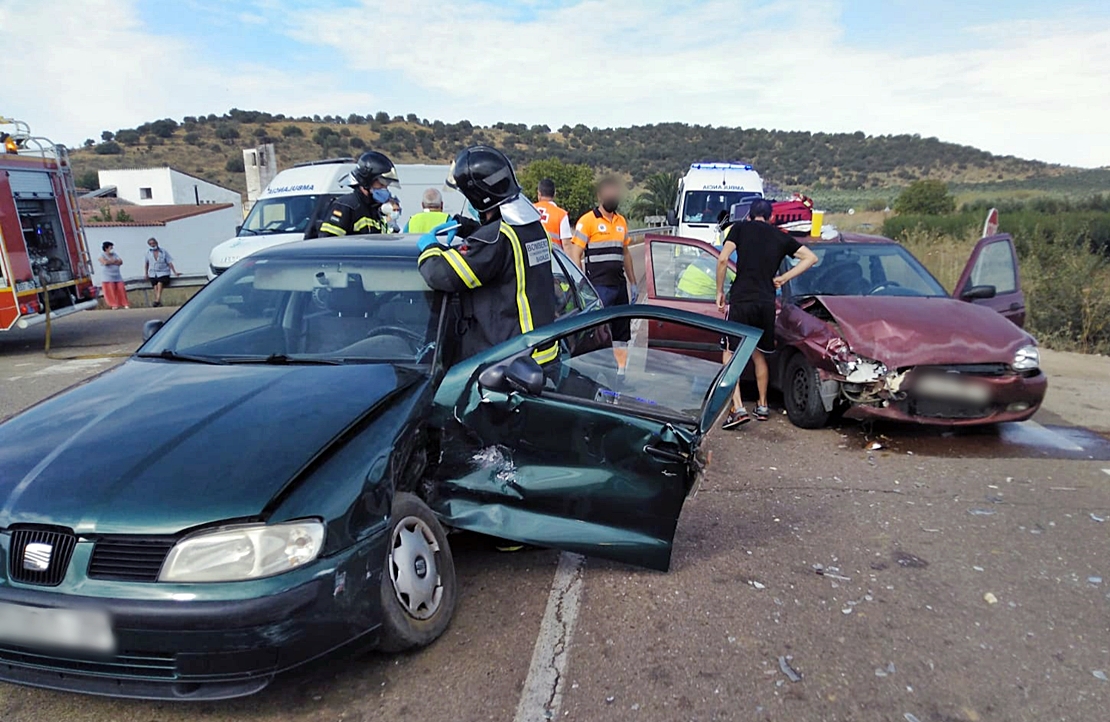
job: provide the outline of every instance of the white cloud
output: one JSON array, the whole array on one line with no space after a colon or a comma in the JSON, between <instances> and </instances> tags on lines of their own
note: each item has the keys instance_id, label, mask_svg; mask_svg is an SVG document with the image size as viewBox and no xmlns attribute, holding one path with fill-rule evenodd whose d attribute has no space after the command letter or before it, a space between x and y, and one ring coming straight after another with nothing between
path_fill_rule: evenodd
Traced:
<instances>
[{"instance_id":1,"label":"white cloud","mask_svg":"<svg viewBox=\"0 0 1110 722\"><path fill-rule=\"evenodd\" d=\"M614 126L668 121L823 131L865 131L871 133L915 133L973 145L997 152L1079 165L1110 165L1110 136L1103 128L1110 105L1110 28L1078 23L1000 23L968 33L967 49L910 54L878 49L843 35L837 2L785 2L769 5L712 0L696 7L650 2L635 4L588 0L567 8L538 10L532 20L518 22L475 0L457 0L444 19L442 0L414 0L390 5L388 14L376 0L363 0L364 12L338 10L318 16L319 25L345 24L348 32L321 38L307 28L288 31L306 41L331 42L353 67L370 72L383 67L401 73L411 83L435 91L434 106L416 111L425 115L444 108L478 123L498 120ZM392 38L390 43L349 43L349 37ZM962 18L953 18L953 33L964 30ZM914 33L909 26L895 32Z\"/></svg>"},{"instance_id":2,"label":"white cloud","mask_svg":"<svg viewBox=\"0 0 1110 722\"><path fill-rule=\"evenodd\" d=\"M36 132L73 145L89 136L99 138L99 130L126 127L157 118L223 112L232 107L261 109L295 115L320 113L319 99L326 97L328 108L369 107L375 102L372 94L360 89L343 89L339 78L329 72L287 74L253 61L223 66L211 61L185 39L153 34L139 20L134 0L57 0L18 3L8 0L0 0L0 45L4 50L5 87L0 100L0 114L27 120Z\"/></svg>"},{"instance_id":3,"label":"white cloud","mask_svg":"<svg viewBox=\"0 0 1110 722\"><path fill-rule=\"evenodd\" d=\"M172 34L155 34L140 21L134 0L0 0L0 36L7 86L0 101L0 112L30 120L38 131L72 142L97 133L161 117L250 108L297 115L388 107L392 112L450 119L614 126L672 121L731 126L879 133L918 133L1002 153L1079 165L1110 165L1110 135L1104 129L1110 103L1110 28L1069 18L1053 23L998 22L989 27L967 28L964 17L952 18L953 37L966 40L965 48L924 50L921 41L908 50L845 35L838 0L784 0L771 4L749 0L707 0L703 2L584 0L561 8L519 3L507 9L477 0L362 1L361 9L316 7L309 13L274 10L275 0L216 7L209 22L241 31L274 33L273 56L285 56L305 48L329 48L351 71L284 72L263 64L266 58L223 65L205 56L202 46ZM210 4L189 0L179 12L199 12ZM913 27L892 27L891 33L913 34Z\"/></svg>"}]
</instances>

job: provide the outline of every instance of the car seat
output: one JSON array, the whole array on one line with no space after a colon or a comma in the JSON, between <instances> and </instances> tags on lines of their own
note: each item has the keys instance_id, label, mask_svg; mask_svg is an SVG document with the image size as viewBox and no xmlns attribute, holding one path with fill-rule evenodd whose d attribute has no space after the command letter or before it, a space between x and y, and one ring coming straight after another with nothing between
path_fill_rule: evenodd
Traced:
<instances>
[{"instance_id":1,"label":"car seat","mask_svg":"<svg viewBox=\"0 0 1110 722\"><path fill-rule=\"evenodd\" d=\"M378 323L368 317L376 295L364 289L361 274L348 274L348 282L346 286L327 289L324 295L328 312L309 320L305 347L308 353L326 353L343 348L366 337L370 330Z\"/></svg>"}]
</instances>

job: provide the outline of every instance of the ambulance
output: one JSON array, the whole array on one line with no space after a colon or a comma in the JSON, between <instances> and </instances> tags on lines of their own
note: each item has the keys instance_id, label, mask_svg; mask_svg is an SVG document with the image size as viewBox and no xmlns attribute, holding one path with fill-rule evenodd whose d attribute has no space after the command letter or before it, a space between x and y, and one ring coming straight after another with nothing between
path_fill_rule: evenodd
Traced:
<instances>
[{"instance_id":1,"label":"ambulance","mask_svg":"<svg viewBox=\"0 0 1110 722\"><path fill-rule=\"evenodd\" d=\"M303 240L305 231L330 205L335 198L348 192L349 173L356 166L353 158L337 158L297 164L277 174L254 205L235 237L214 247L210 253L208 279L213 279L240 259L260 250L292 241Z\"/></svg>"},{"instance_id":2,"label":"ambulance","mask_svg":"<svg viewBox=\"0 0 1110 722\"><path fill-rule=\"evenodd\" d=\"M668 215L669 226L676 227L676 235L715 244L719 242L717 224L723 212L727 217L735 205L748 203L763 196L763 182L759 174L748 164L715 162L692 164L680 183L674 209Z\"/></svg>"},{"instance_id":3,"label":"ambulance","mask_svg":"<svg viewBox=\"0 0 1110 722\"><path fill-rule=\"evenodd\" d=\"M337 158L298 164L276 175L252 209L235 237L215 247L210 253L208 279L213 279L240 259L260 250L284 243L303 240L306 229L312 227L337 197L350 192L350 172L356 167L354 158ZM452 214L463 212L465 200L460 193L445 186L449 165L396 165L400 185L390 189L403 207L397 228L403 228L408 218L421 211L421 198L427 187L435 187L442 192L445 212Z\"/></svg>"}]
</instances>

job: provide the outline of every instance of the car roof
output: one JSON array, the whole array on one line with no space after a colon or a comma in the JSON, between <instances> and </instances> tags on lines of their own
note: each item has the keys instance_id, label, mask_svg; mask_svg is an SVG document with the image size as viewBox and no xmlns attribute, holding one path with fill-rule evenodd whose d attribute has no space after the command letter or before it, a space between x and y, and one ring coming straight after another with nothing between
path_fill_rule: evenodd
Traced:
<instances>
[{"instance_id":1,"label":"car roof","mask_svg":"<svg viewBox=\"0 0 1110 722\"><path fill-rule=\"evenodd\" d=\"M417 244L418 234L391 234L387 235L368 235L320 238L282 244L251 254L255 258L302 258L325 257L378 258L384 257L417 259L419 255Z\"/></svg>"},{"instance_id":2,"label":"car roof","mask_svg":"<svg viewBox=\"0 0 1110 722\"><path fill-rule=\"evenodd\" d=\"M864 244L897 244L897 241L883 236L855 233L851 233L839 232L836 237L828 238L813 238L807 239L809 243L820 244L834 244L841 243Z\"/></svg>"}]
</instances>

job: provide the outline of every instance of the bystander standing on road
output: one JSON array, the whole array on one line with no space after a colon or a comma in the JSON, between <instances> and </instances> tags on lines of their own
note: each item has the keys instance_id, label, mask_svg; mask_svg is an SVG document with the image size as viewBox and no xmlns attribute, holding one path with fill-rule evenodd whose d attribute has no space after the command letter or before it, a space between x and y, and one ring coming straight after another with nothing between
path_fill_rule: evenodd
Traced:
<instances>
[{"instance_id":1,"label":"bystander standing on road","mask_svg":"<svg viewBox=\"0 0 1110 722\"><path fill-rule=\"evenodd\" d=\"M130 308L121 270L123 260L114 250L114 244L106 240L102 245L102 253L98 259L101 266L101 289L108 307L114 310L120 308Z\"/></svg>"},{"instance_id":2,"label":"bystander standing on road","mask_svg":"<svg viewBox=\"0 0 1110 722\"><path fill-rule=\"evenodd\" d=\"M609 307L629 304L637 298L636 278L629 246L628 222L617 210L621 201L622 189L621 181L614 177L606 177L598 184L598 206L583 216L577 223L567 252L573 261L584 270L595 287L604 306ZM613 341L613 350L619 374L623 375L627 366L628 354L627 345L631 337L629 320L616 320L610 325Z\"/></svg>"},{"instance_id":3,"label":"bystander standing on road","mask_svg":"<svg viewBox=\"0 0 1110 722\"><path fill-rule=\"evenodd\" d=\"M736 251L736 275L728 299L728 320L754 327L762 332L752 359L755 371L759 398L755 411L756 419L765 420L769 417L767 398L769 371L766 355L775 352L776 291L790 280L802 274L817 262L817 256L808 248L769 222L773 212L772 203L761 198L751 205L749 220L733 224L729 230L718 258L716 284L718 308L724 313L726 306L724 287L730 257ZM733 407L724 423L724 429L734 428L750 420L737 385L733 392ZM723 362L728 362L739 343L739 337L728 337ZM783 259L789 256L798 259L798 263L783 274L777 275Z\"/></svg>"},{"instance_id":4,"label":"bystander standing on road","mask_svg":"<svg viewBox=\"0 0 1110 722\"><path fill-rule=\"evenodd\" d=\"M435 188L427 188L424 192L422 198L422 212L413 215L406 224L404 229L404 233L416 233L423 234L428 232L433 228L448 221L450 217L443 210L443 200L441 192Z\"/></svg>"},{"instance_id":5,"label":"bystander standing on road","mask_svg":"<svg viewBox=\"0 0 1110 722\"><path fill-rule=\"evenodd\" d=\"M148 248L145 261L145 275L150 281L155 294L155 299L151 306L158 307L162 306L162 293L169 284L171 274L177 277L181 275L173 265L173 259L169 252L159 246L158 240L152 237L147 240Z\"/></svg>"},{"instance_id":6,"label":"bystander standing on road","mask_svg":"<svg viewBox=\"0 0 1110 722\"><path fill-rule=\"evenodd\" d=\"M568 213L555 203L556 187L553 179L543 179L538 183L537 194L538 199L535 205L541 216L541 220L552 242L562 248L569 246L572 236Z\"/></svg>"}]
</instances>

